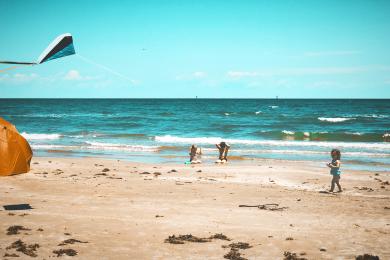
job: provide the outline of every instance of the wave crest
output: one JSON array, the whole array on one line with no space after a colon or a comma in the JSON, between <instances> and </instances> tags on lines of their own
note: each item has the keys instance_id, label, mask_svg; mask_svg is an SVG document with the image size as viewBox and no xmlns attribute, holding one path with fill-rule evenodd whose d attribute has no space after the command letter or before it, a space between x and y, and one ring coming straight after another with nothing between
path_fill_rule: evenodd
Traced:
<instances>
[{"instance_id":1,"label":"wave crest","mask_svg":"<svg viewBox=\"0 0 390 260\"><path fill-rule=\"evenodd\" d=\"M275 140L260 140L238 139L225 139L218 137L180 137L168 135L163 136L155 136L155 141L162 143L174 143L197 144L216 144L224 141L230 144L247 145L255 145L274 146L295 147L293 146L305 147L309 147L346 148L364 148L379 149L390 150L390 145L386 143L372 142L373 143L361 142L340 142L318 141L297 141Z\"/></svg>"},{"instance_id":2,"label":"wave crest","mask_svg":"<svg viewBox=\"0 0 390 260\"><path fill-rule=\"evenodd\" d=\"M29 134L25 132L22 132L21 135L28 140L53 140L58 139L62 136L59 134Z\"/></svg>"},{"instance_id":3,"label":"wave crest","mask_svg":"<svg viewBox=\"0 0 390 260\"><path fill-rule=\"evenodd\" d=\"M353 120L357 118L347 118L341 117L333 118L319 117L318 120L328 122L335 123L342 122L350 120Z\"/></svg>"},{"instance_id":4,"label":"wave crest","mask_svg":"<svg viewBox=\"0 0 390 260\"><path fill-rule=\"evenodd\" d=\"M86 141L85 143L89 146L84 146L83 148L91 149L108 150L113 150L128 151L132 152L141 151L150 152L154 152L158 151L159 146L152 146L136 145L122 144L112 143L98 142L94 142Z\"/></svg>"}]
</instances>

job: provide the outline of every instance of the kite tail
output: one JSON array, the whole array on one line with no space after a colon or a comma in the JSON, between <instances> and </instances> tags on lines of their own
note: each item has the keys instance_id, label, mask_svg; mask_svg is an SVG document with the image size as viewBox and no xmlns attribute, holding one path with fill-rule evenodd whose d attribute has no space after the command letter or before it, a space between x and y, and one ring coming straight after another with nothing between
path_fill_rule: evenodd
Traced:
<instances>
[{"instance_id":1,"label":"kite tail","mask_svg":"<svg viewBox=\"0 0 390 260\"><path fill-rule=\"evenodd\" d=\"M14 66L3 69L0 70L0 73L5 73L7 71L15 69L26 65L16 65L18 66Z\"/></svg>"}]
</instances>

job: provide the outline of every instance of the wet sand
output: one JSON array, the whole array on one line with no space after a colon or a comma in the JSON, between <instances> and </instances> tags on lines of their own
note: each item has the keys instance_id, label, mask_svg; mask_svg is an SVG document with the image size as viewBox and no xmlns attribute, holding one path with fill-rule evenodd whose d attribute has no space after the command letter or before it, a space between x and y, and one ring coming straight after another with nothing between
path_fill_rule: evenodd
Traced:
<instances>
[{"instance_id":1,"label":"wet sand","mask_svg":"<svg viewBox=\"0 0 390 260\"><path fill-rule=\"evenodd\" d=\"M231 162L227 165L201 165L143 164L93 158L33 158L31 173L0 178L0 256L6 259L29 259L33 253L39 260L55 257L86 259L221 259L239 254L246 259L283 259L285 252L295 253L297 257L309 259L352 259L366 253L376 255L383 259L390 259L390 172L344 171L341 182L345 192L332 194L324 193L329 187L331 178L327 168L309 163L268 160L261 160L246 164ZM4 210L3 205L29 204L33 209L17 210Z\"/></svg>"}]
</instances>

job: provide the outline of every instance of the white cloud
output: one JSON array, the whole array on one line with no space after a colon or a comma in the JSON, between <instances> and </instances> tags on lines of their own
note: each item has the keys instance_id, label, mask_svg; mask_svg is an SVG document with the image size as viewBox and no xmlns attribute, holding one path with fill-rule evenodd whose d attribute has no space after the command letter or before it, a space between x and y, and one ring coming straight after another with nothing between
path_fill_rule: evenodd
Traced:
<instances>
[{"instance_id":1,"label":"white cloud","mask_svg":"<svg viewBox=\"0 0 390 260\"><path fill-rule=\"evenodd\" d=\"M196 71L189 74L181 74L176 76L175 79L178 80L190 80L199 79L203 79L207 77L207 73L202 71Z\"/></svg>"},{"instance_id":2,"label":"white cloud","mask_svg":"<svg viewBox=\"0 0 390 260\"><path fill-rule=\"evenodd\" d=\"M93 76L83 75L77 70L74 69L70 70L62 76L62 80L73 81L87 81L101 79L101 77L99 76Z\"/></svg>"},{"instance_id":3,"label":"white cloud","mask_svg":"<svg viewBox=\"0 0 390 260\"><path fill-rule=\"evenodd\" d=\"M251 71L230 71L226 73L229 78L235 78L250 77L254 77L259 76L259 72Z\"/></svg>"},{"instance_id":4,"label":"white cloud","mask_svg":"<svg viewBox=\"0 0 390 260\"><path fill-rule=\"evenodd\" d=\"M330 67L308 68L295 68L273 69L265 69L254 71L228 71L226 75L228 78L233 79L249 78L258 77L287 76L295 76L318 75L324 75L347 74L353 74L371 71L389 71L390 67L383 66L379 67Z\"/></svg>"},{"instance_id":5,"label":"white cloud","mask_svg":"<svg viewBox=\"0 0 390 260\"><path fill-rule=\"evenodd\" d=\"M362 53L360 51L352 50L341 50L339 51L318 51L306 52L305 51L304 56L314 57L323 56L339 56L354 55Z\"/></svg>"},{"instance_id":6,"label":"white cloud","mask_svg":"<svg viewBox=\"0 0 390 260\"><path fill-rule=\"evenodd\" d=\"M71 70L69 71L64 75L63 79L68 80L83 80L83 77L81 76L79 71L75 70Z\"/></svg>"},{"instance_id":7,"label":"white cloud","mask_svg":"<svg viewBox=\"0 0 390 260\"><path fill-rule=\"evenodd\" d=\"M21 73L17 73L13 74L5 74L0 77L0 82L5 82L5 81L13 83L22 83L29 82L35 80L39 78L39 75L35 73L27 73L29 74Z\"/></svg>"},{"instance_id":8,"label":"white cloud","mask_svg":"<svg viewBox=\"0 0 390 260\"><path fill-rule=\"evenodd\" d=\"M81 75L79 71L75 70L71 70L65 73L61 73L45 76L39 75L35 73L17 73L13 74L9 73L5 74L0 74L0 82L6 82L10 84L21 84L31 82L35 82L48 83L60 81L83 81L96 80L102 78L99 76L87 76Z\"/></svg>"},{"instance_id":9,"label":"white cloud","mask_svg":"<svg viewBox=\"0 0 390 260\"><path fill-rule=\"evenodd\" d=\"M207 76L207 73L206 73L202 71L197 71L192 74L194 76L192 77L199 78L203 78Z\"/></svg>"}]
</instances>

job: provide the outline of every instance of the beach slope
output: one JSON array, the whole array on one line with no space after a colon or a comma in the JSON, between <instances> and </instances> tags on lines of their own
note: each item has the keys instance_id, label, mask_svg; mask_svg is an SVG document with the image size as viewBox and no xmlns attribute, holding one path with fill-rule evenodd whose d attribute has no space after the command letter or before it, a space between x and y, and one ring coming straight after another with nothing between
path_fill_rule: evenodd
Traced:
<instances>
[{"instance_id":1,"label":"beach slope","mask_svg":"<svg viewBox=\"0 0 390 260\"><path fill-rule=\"evenodd\" d=\"M377 255L382 259L390 259L389 241L390 233L390 172L344 171L341 182L346 191L340 194L322 193L329 187L330 177L327 169L305 163L269 160L260 160L249 165L200 165L194 166L163 164L143 164L112 160L88 158L72 159L38 157L33 159L31 173L0 178L0 253L3 258L10 259L17 255L24 260L36 255L40 259L68 255L81 259L221 259L235 254L248 259L283 259L285 253L308 259L351 259L366 253ZM33 209L7 210L3 206L26 204ZM250 244L232 244L239 242Z\"/></svg>"}]
</instances>

